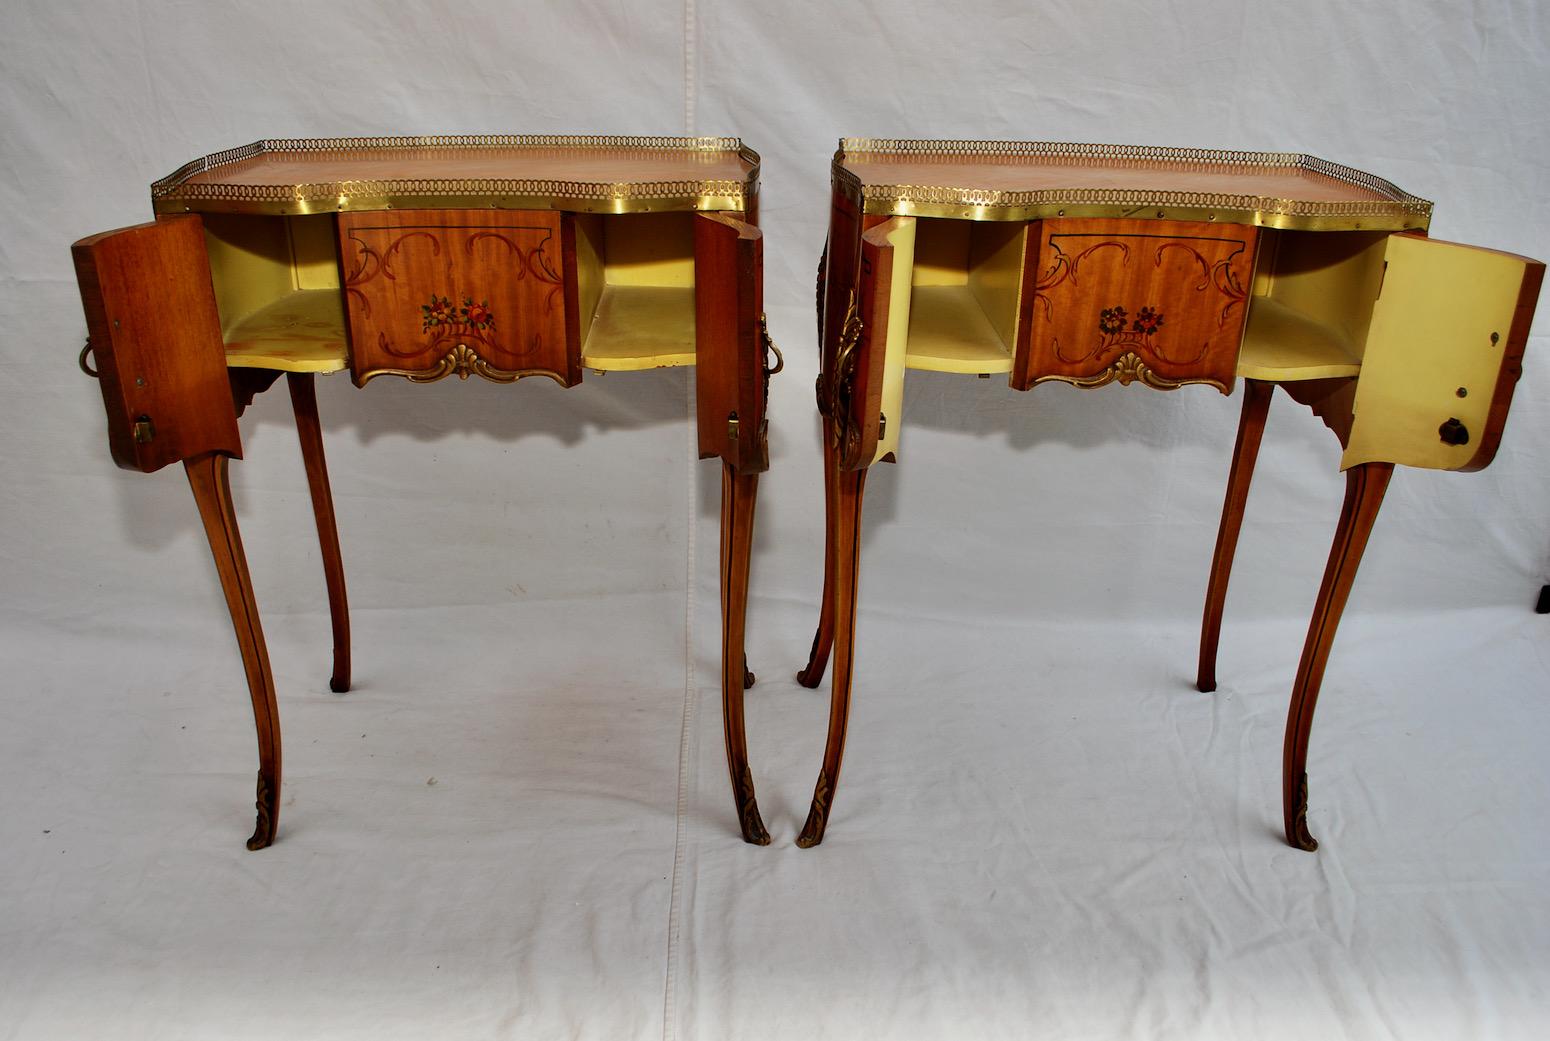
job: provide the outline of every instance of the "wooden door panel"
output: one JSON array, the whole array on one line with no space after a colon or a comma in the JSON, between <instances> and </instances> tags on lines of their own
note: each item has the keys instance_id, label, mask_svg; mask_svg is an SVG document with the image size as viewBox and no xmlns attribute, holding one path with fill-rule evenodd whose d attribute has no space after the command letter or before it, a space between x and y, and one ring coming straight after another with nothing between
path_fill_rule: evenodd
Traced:
<instances>
[{"instance_id":1,"label":"wooden door panel","mask_svg":"<svg viewBox=\"0 0 1550 1041\"><path fill-rule=\"evenodd\" d=\"M879 448L887 442L883 408L889 377L890 316L897 304L903 308L903 331L895 330L894 381L902 381L904 338L907 333L908 285L915 230L913 217L892 217L872 225L861 232L857 274L849 289L837 323L835 343L819 379L820 411L831 420L829 433L843 469L863 469L886 453ZM895 278L904 279L904 299L895 301ZM834 284L831 280L830 315L835 314ZM897 246L905 246L909 255L896 257ZM899 418L895 415L893 435L897 438Z\"/></svg>"},{"instance_id":2,"label":"wooden door panel","mask_svg":"<svg viewBox=\"0 0 1550 1041\"><path fill-rule=\"evenodd\" d=\"M757 473L768 469L767 410L769 375L764 324L762 273L763 236L759 228L726 213L701 213L694 219L697 420L700 458L720 457L740 473Z\"/></svg>"},{"instance_id":3,"label":"wooden door panel","mask_svg":"<svg viewBox=\"0 0 1550 1041\"><path fill-rule=\"evenodd\" d=\"M354 379L359 385L378 375L395 373L423 383L455 374L507 382L528 375L546 375L567 386L580 381L580 349L576 318L568 313L576 298L561 213L546 211L441 210L344 213L339 216L339 237Z\"/></svg>"},{"instance_id":4,"label":"wooden door panel","mask_svg":"<svg viewBox=\"0 0 1550 1041\"><path fill-rule=\"evenodd\" d=\"M1052 379L1087 387L1139 381L1160 390L1191 383L1204 383L1231 392L1252 280L1258 230L1252 227L1157 220L1056 220L1038 222L1037 270L1032 274L1029 331L1014 363L1013 385L1021 390Z\"/></svg>"},{"instance_id":5,"label":"wooden door panel","mask_svg":"<svg viewBox=\"0 0 1550 1041\"><path fill-rule=\"evenodd\" d=\"M1367 462L1385 462L1437 469L1478 470L1490 462L1498 447L1516 383L1545 267L1541 262L1510 254L1406 234L1394 234L1386 243L1383 281L1370 324L1355 393L1350 435L1341 469Z\"/></svg>"},{"instance_id":6,"label":"wooden door panel","mask_svg":"<svg viewBox=\"0 0 1550 1041\"><path fill-rule=\"evenodd\" d=\"M108 417L110 452L119 467L151 472L171 463L212 452L241 457L240 441L201 219L190 214L91 236L74 244L72 251L94 359Z\"/></svg>"}]
</instances>

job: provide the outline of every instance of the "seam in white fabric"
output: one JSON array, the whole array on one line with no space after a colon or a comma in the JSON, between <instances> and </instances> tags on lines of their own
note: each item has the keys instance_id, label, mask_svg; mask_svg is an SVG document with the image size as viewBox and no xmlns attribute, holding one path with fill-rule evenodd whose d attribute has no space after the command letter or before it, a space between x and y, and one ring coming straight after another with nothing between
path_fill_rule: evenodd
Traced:
<instances>
[{"instance_id":1,"label":"seam in white fabric","mask_svg":"<svg viewBox=\"0 0 1550 1041\"><path fill-rule=\"evenodd\" d=\"M684 719L679 731L679 788L673 822L673 879L668 897L668 962L662 985L662 1041L674 1041L677 1035L677 960L684 907L684 858L688 840L688 802L690 798L691 761L699 741L695 707L699 701L698 683L694 682L694 608L697 576L694 565L699 524L699 416L694 405L694 377L699 373L691 373L683 407L688 419L688 467L684 557ZM694 0L684 0L684 134L694 136Z\"/></svg>"},{"instance_id":2,"label":"seam in white fabric","mask_svg":"<svg viewBox=\"0 0 1550 1041\"><path fill-rule=\"evenodd\" d=\"M690 445L688 450L685 591L685 682L680 739L674 849L671 877L664 992L663 1041L675 1041L677 1016L676 990L683 896L683 871L690 824L688 809L691 796L692 762L697 752L697 711L698 695L695 662L695 621L697 598L697 531L698 515L697 462L698 453L695 381L691 374L687 406Z\"/></svg>"},{"instance_id":3,"label":"seam in white fabric","mask_svg":"<svg viewBox=\"0 0 1550 1041\"><path fill-rule=\"evenodd\" d=\"M697 595L698 451L696 392L696 373L691 372L687 385L685 408L688 428L686 500L685 631L685 684L680 739L674 849L671 877L664 990L663 1041L675 1041L677 1018L676 986L683 896L683 868L689 836L688 806L691 795L692 762L697 749L697 688L695 664L695 623ZM696 13L694 0L684 0L684 133L692 137L695 132L695 89Z\"/></svg>"}]
</instances>

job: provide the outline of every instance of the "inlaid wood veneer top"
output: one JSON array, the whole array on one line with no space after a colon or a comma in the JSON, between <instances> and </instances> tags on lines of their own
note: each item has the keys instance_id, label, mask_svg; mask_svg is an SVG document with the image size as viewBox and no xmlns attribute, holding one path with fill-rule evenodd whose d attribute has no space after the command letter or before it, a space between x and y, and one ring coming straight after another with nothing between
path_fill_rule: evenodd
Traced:
<instances>
[{"instance_id":1,"label":"inlaid wood veneer top","mask_svg":"<svg viewBox=\"0 0 1550 1041\"><path fill-rule=\"evenodd\" d=\"M1373 175L1305 155L1037 142L937 141L843 139L834 161L837 185L863 198L865 212L985 219L1028 219L1062 216L1152 217L1262 224L1275 227L1388 229L1425 228L1432 205Z\"/></svg>"},{"instance_id":2,"label":"inlaid wood veneer top","mask_svg":"<svg viewBox=\"0 0 1550 1041\"><path fill-rule=\"evenodd\" d=\"M632 212L674 209L739 209L756 189L760 157L735 138L621 138L500 135L496 136L269 140L195 160L151 187L157 212L191 210L280 213L466 205L525 206L605 212Z\"/></svg>"}]
</instances>

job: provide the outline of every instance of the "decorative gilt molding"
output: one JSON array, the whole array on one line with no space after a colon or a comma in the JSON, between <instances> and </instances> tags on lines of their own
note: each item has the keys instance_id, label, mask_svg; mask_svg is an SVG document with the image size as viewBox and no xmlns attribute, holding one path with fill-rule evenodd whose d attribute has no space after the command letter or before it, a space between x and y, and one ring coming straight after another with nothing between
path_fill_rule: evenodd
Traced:
<instances>
[{"instance_id":1,"label":"decorative gilt molding","mask_svg":"<svg viewBox=\"0 0 1550 1041\"><path fill-rule=\"evenodd\" d=\"M796 841L796 845L802 848L812 848L821 842L826 826L833 786L827 771L821 771L817 780L809 814L803 828Z\"/></svg>"},{"instance_id":2,"label":"decorative gilt molding","mask_svg":"<svg viewBox=\"0 0 1550 1041\"><path fill-rule=\"evenodd\" d=\"M818 412L828 421L830 445L836 450L842 463L849 466L860 447L861 431L853 416L853 388L858 349L864 330L855 291L851 289L832 365L818 376L816 391Z\"/></svg>"},{"instance_id":3,"label":"decorative gilt molding","mask_svg":"<svg viewBox=\"0 0 1550 1041\"><path fill-rule=\"evenodd\" d=\"M254 834L247 842L247 848L252 851L268 847L273 841L275 830L274 810L277 804L278 793L274 789L267 774L261 769L257 775L255 809L256 807L256 821Z\"/></svg>"},{"instance_id":4,"label":"decorative gilt molding","mask_svg":"<svg viewBox=\"0 0 1550 1041\"><path fill-rule=\"evenodd\" d=\"M1230 392L1230 388L1218 380L1207 378L1191 378L1175 380L1158 375L1134 352L1126 351L1103 371L1087 377L1060 375L1045 375L1034 380L1033 385L1051 381L1060 381L1085 389L1094 389L1118 381L1123 387L1135 382L1160 390L1173 390L1189 384L1203 384L1213 386L1225 394Z\"/></svg>"},{"instance_id":5,"label":"decorative gilt molding","mask_svg":"<svg viewBox=\"0 0 1550 1041\"><path fill-rule=\"evenodd\" d=\"M771 840L763 822L757 805L754 784L750 767L745 763L735 789L740 824L745 841L758 845L769 845Z\"/></svg>"},{"instance_id":6,"label":"decorative gilt molding","mask_svg":"<svg viewBox=\"0 0 1550 1041\"><path fill-rule=\"evenodd\" d=\"M505 370L492 366L465 343L459 343L437 362L433 368L415 370L392 368L380 368L367 371L358 378L357 385L362 386L371 379L383 375L402 376L415 383L431 383L455 374L463 381L473 374L493 382L510 383L529 376L547 376L564 386L564 375L553 370L541 368L514 370Z\"/></svg>"},{"instance_id":7,"label":"decorative gilt molding","mask_svg":"<svg viewBox=\"0 0 1550 1041\"><path fill-rule=\"evenodd\" d=\"M1298 784L1296 810L1293 822L1292 835L1288 836L1294 846L1305 851L1312 852L1317 850L1319 844L1309 831L1307 818L1309 795L1307 775L1305 770L1301 775Z\"/></svg>"}]
</instances>

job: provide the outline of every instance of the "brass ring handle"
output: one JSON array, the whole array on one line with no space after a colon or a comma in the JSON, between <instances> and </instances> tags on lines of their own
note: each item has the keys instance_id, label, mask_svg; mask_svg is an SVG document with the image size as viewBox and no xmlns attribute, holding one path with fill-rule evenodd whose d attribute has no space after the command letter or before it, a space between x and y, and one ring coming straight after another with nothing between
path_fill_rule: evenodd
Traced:
<instances>
[{"instance_id":1,"label":"brass ring handle","mask_svg":"<svg viewBox=\"0 0 1550 1041\"><path fill-rule=\"evenodd\" d=\"M784 367L784 360L783 355L768 333L766 316L761 313L759 321L759 330L762 343L766 353L773 351L776 357L776 365L772 368L766 364L765 373L767 378L781 372Z\"/></svg>"},{"instance_id":2,"label":"brass ring handle","mask_svg":"<svg viewBox=\"0 0 1550 1041\"><path fill-rule=\"evenodd\" d=\"M99 378L99 373L96 369L89 367L87 360L88 356L93 350L93 345L89 337L88 338L78 357L78 364L80 368L85 374L94 379Z\"/></svg>"}]
</instances>

